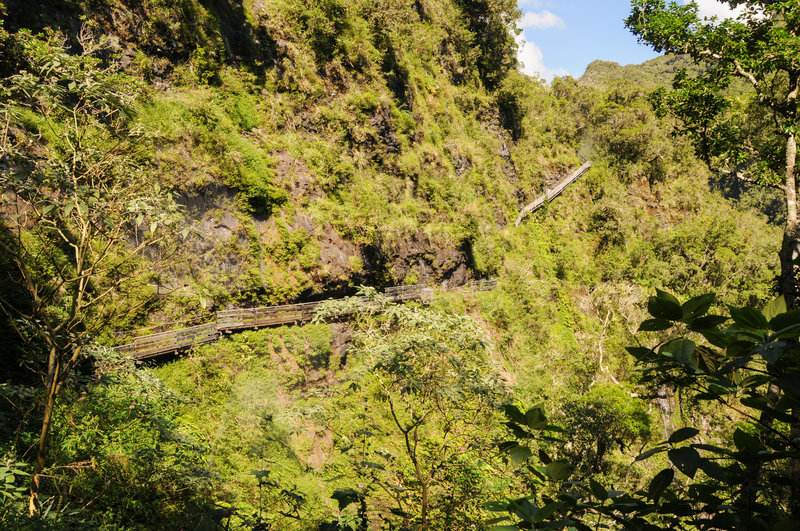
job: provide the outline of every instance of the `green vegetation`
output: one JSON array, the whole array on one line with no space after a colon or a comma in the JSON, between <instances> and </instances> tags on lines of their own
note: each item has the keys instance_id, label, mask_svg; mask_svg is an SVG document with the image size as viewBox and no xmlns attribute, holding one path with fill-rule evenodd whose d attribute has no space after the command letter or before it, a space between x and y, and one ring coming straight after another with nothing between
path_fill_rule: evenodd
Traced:
<instances>
[{"instance_id":1,"label":"green vegetation","mask_svg":"<svg viewBox=\"0 0 800 531\"><path fill-rule=\"evenodd\" d=\"M337 448L345 462L332 466L349 481L345 485L360 485L352 493L352 501L362 501L365 507L373 505L382 520L391 521L392 515L399 516L404 527L412 525L463 528L481 524L483 513L481 504L498 485L498 478L492 469L492 440L488 435L498 427L497 408L506 396L499 375L490 362L482 331L472 319L447 312L401 306L390 306L373 292L366 292L366 300L354 298L348 311L358 313L346 378L343 387L327 410L324 422L337 436ZM333 309L341 310L338 303L320 307L316 319L325 319Z\"/></svg>"},{"instance_id":2,"label":"green vegetation","mask_svg":"<svg viewBox=\"0 0 800 531\"><path fill-rule=\"evenodd\" d=\"M642 368L642 385L653 395L665 387L678 389L684 394L682 405L687 408L687 419L698 420L708 415L708 401L740 419L735 423L702 430L689 426L669 430L667 439L635 457L638 461L665 454L671 465L653 476L648 485L630 492L606 488L596 472L587 478L578 467L539 453L546 466L543 472L529 465L532 488L528 496L493 506L494 511L507 512L515 528L525 529L537 523L551 522L557 527L591 528L598 521L616 522L628 529L664 528L669 529L789 529L797 525L792 506L794 499L793 463L800 452L794 429L794 412L800 396L794 381L798 373L798 311L787 311L783 295L760 310L730 307L730 317L708 313L716 299L713 294L698 296L681 303L673 295L659 290L647 303L651 318L642 322L639 332L669 332L652 348L639 346L627 348ZM529 445L554 428L545 424L541 410L533 409L523 414L518 408L507 408L508 425L517 439L505 444L512 454L532 455ZM596 427L592 431L600 448L603 432ZM621 438L627 431L619 425L615 434ZM730 320L727 328L719 327ZM569 453L569 447L558 450Z\"/></svg>"},{"instance_id":3,"label":"green vegetation","mask_svg":"<svg viewBox=\"0 0 800 531\"><path fill-rule=\"evenodd\" d=\"M800 239L797 217L795 168L797 155L797 124L800 108L797 101L800 90L800 59L795 51L800 47L800 8L794 1L780 2L746 1L729 3L743 6L744 12L739 18L705 23L700 20L696 3L682 5L672 2L642 0L633 3L634 8L626 23L632 32L659 51L688 54L695 62L702 62L708 68L693 76L681 69L673 81L674 91L667 93L663 88L652 95L658 115L674 114L680 121L679 132L690 137L703 160L760 184L777 185L785 195L786 220L781 255L781 292L786 296L790 309L796 306L797 274L795 260ZM744 96L727 96L721 92L730 86L733 77L745 81L751 93Z\"/></svg>"},{"instance_id":4,"label":"green vegetation","mask_svg":"<svg viewBox=\"0 0 800 531\"><path fill-rule=\"evenodd\" d=\"M62 1L37 10L8 0L2 14L0 169L2 189L0 275L0 368L0 527L27 529L465 529L585 526L761 528L792 525L796 462L796 312L775 301L782 223L792 216L769 192L733 177L767 175L781 133L762 120L764 108L733 82L718 96L693 80L721 70L689 54L626 67L594 63L582 79L556 78L550 86L517 73L511 22L520 14L514 1L431 0L405 1L144 2ZM221 308L289 303L352 294L357 296L323 304L313 324L247 331L146 364L135 364L112 349L137 329L166 329L202 322ZM375 293L385 285L449 283L498 277L498 289L483 293L438 292L430 304L392 305ZM515 228L518 210L580 164L591 158L592 170ZM681 112L697 93L718 103L717 114L701 116L713 152L698 151L699 125ZM650 23L680 7L639 1L630 24L636 33L655 43ZM753 18L778 36L790 22ZM711 33L748 29L727 23L694 30ZM731 144L752 148L745 159L727 149ZM657 89L674 82L678 92Z\"/></svg>"},{"instance_id":5,"label":"green vegetation","mask_svg":"<svg viewBox=\"0 0 800 531\"><path fill-rule=\"evenodd\" d=\"M0 179L3 194L2 210L6 215L0 228L0 246L13 265L13 293L22 295L21 300L2 298L0 302L21 339L32 343L30 367L41 374L46 395L30 498L30 513L39 511L38 489L49 449L48 445L56 400L94 335L104 333L109 325L147 302L127 293L140 279L141 252L149 247L157 247L161 238L157 233L159 226L174 222L169 197L158 186L147 183L136 160L136 127L129 118L136 80L105 67L91 54L102 52L106 42L81 41L83 55L68 55L54 38L42 41L23 31L12 37L7 34L0 36L21 57L21 72L8 78L2 88L5 102L0 110L6 131L0 149L9 162ZM26 138L27 134L40 135L45 141L43 154Z\"/></svg>"}]
</instances>

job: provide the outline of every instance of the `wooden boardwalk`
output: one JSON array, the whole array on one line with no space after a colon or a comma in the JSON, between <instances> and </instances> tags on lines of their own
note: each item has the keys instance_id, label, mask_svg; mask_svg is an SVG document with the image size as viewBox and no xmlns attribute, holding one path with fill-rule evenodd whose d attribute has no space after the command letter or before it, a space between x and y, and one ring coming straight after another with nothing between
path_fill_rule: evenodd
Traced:
<instances>
[{"instance_id":1,"label":"wooden boardwalk","mask_svg":"<svg viewBox=\"0 0 800 531\"><path fill-rule=\"evenodd\" d=\"M545 201L549 202L554 198L561 194L567 186L576 180L592 167L592 161L586 161L580 168L568 176L560 182L553 188L524 207L520 212L515 222L515 226L519 226L525 216L541 207Z\"/></svg>"},{"instance_id":2,"label":"wooden boardwalk","mask_svg":"<svg viewBox=\"0 0 800 531\"><path fill-rule=\"evenodd\" d=\"M214 322L135 337L125 344L115 348L119 351L130 354L135 360L143 360L170 353L175 353L193 346L214 341L222 334L239 330L291 324L298 324L312 320L317 307L321 302L313 302L254 308L231 309L217 312ZM434 294L433 288L422 285L387 287L382 295L392 302L401 302L411 300L431 300ZM497 279L472 281L455 289L462 291L489 291L497 285Z\"/></svg>"}]
</instances>

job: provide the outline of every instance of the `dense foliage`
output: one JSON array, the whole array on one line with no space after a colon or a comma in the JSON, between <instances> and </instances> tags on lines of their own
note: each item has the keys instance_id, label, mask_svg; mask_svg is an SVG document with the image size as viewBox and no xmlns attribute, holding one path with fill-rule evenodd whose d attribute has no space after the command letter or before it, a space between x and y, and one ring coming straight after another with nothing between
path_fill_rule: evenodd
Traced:
<instances>
[{"instance_id":1,"label":"dense foliage","mask_svg":"<svg viewBox=\"0 0 800 531\"><path fill-rule=\"evenodd\" d=\"M202 2L51 1L42 10L11 0L1 4L2 219L0 363L0 528L330 529L462 529L509 525L745 526L789 522L784 465L796 450L786 416L793 412L796 318L773 305L757 313L774 295L783 212L763 189L733 185L696 155L683 123L653 110L650 90L668 83L685 60L660 59L637 68L594 65L583 79L557 78L550 85L517 73L512 24L520 12L513 1L490 0ZM110 349L131 334L203 322L213 310L353 294L359 285L424 284L458 286L468 278L498 277L498 289L484 293L437 292L430 304L393 305L366 287L356 297L322 305L314 324L242 332L146 365L135 364ZM593 160L592 171L515 228L516 212L579 164L582 156ZM752 453L769 454L754 475ZM762 109L741 99L745 118ZM667 290L691 301L679 305ZM769 398L777 385L783 401ZM660 472L671 463L681 473Z\"/></svg>"},{"instance_id":2,"label":"dense foliage","mask_svg":"<svg viewBox=\"0 0 800 531\"><path fill-rule=\"evenodd\" d=\"M721 427L712 439L709 432L689 425L676 429L669 425L667 439L637 456L636 462L666 453L670 466L655 474L647 486L631 493L608 488L596 476L542 454L546 469L528 466L535 485L528 496L492 507L495 511L508 512L514 528L527 529L547 521L554 526L588 529L601 523L635 529L790 529L798 525L792 502L796 499L793 462L800 455L793 415L800 398L795 382L800 364L797 346L800 312L787 310L783 295L761 310L729 307L730 317L709 313L714 301L714 294L701 295L681 303L673 295L659 290L647 303L651 318L642 322L639 332L667 332L656 346L627 348L641 367L643 388L656 397L659 389L678 389L690 423L706 417L710 401L737 421ZM553 428L545 424L541 410L533 409L524 414L514 407L507 410L510 429L517 439L506 444L506 450L531 457L528 441ZM546 488L547 479L557 485L555 492ZM730 320L730 326L719 327Z\"/></svg>"},{"instance_id":3,"label":"dense foliage","mask_svg":"<svg viewBox=\"0 0 800 531\"><path fill-rule=\"evenodd\" d=\"M673 91L660 90L652 95L659 115L671 113L680 119L679 132L691 138L700 154L707 161L734 173L741 179L777 186L785 196L786 218L781 256L781 292L786 296L790 307L795 308L798 290L797 269L794 261L800 248L800 231L797 220L795 167L797 155L797 123L800 110L800 7L797 2L731 0L726 3L743 11L737 18L702 20L696 3L681 4L659 0L633 1L633 10L626 23L633 33L656 50L688 55L694 62L706 66L693 76L682 70L674 77ZM736 77L752 91L747 96L723 94Z\"/></svg>"}]
</instances>

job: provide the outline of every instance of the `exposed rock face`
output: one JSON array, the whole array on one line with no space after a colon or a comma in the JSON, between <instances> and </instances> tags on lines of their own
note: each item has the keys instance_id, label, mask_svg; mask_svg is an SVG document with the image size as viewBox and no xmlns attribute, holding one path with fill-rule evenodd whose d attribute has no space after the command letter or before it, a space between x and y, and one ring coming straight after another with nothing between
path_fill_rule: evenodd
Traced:
<instances>
[{"instance_id":1,"label":"exposed rock face","mask_svg":"<svg viewBox=\"0 0 800 531\"><path fill-rule=\"evenodd\" d=\"M275 169L276 173L277 182L289 192L292 201L299 204L306 204L311 200L317 198L324 197L324 193L317 183L304 161L293 158L287 151L282 151L273 155L277 161Z\"/></svg>"},{"instance_id":2,"label":"exposed rock face","mask_svg":"<svg viewBox=\"0 0 800 531\"><path fill-rule=\"evenodd\" d=\"M442 236L432 237L422 230L385 237L376 244L360 244L344 237L330 223L320 228L310 214L299 211L291 218L279 217L252 219L237 210L235 193L222 187L207 187L196 194L183 196L181 200L188 218L193 220L191 234L180 243L185 267L178 271L171 271L162 281L166 289L173 290L202 278L243 297L242 289L260 289L245 280L248 275L252 276L253 267L264 269L264 260L279 260L268 251L298 232L319 250L318 260L309 266L292 262L284 263L281 267L305 270L311 281L301 296L313 298L347 292L357 285L381 286L412 283L461 285L469 278L469 254L450 238ZM302 201L317 192L312 176L305 171L294 169L291 178L285 169L296 164L289 158L280 158L279 164L284 166L282 180L284 185L293 190L292 201ZM260 266L254 264L250 249L254 244L267 250ZM270 290L269 280L262 289Z\"/></svg>"},{"instance_id":3,"label":"exposed rock face","mask_svg":"<svg viewBox=\"0 0 800 531\"><path fill-rule=\"evenodd\" d=\"M446 282L451 285L459 285L466 281L468 273L466 254L457 248L456 244L452 240L440 241L434 241L422 230L403 238L399 238L388 243L387 258L392 276L399 282L428 284L433 283Z\"/></svg>"},{"instance_id":4,"label":"exposed rock face","mask_svg":"<svg viewBox=\"0 0 800 531\"><path fill-rule=\"evenodd\" d=\"M457 284L466 281L473 261L459 238L477 238L480 231L505 225L506 198L495 199L494 194L523 194L514 163L514 142L493 103L468 87L479 73L453 40L443 39L441 52L421 53L407 38L397 39L384 29L383 16L401 16L395 21L416 36L420 20L439 25L441 16L420 2L373 13L330 13L323 25L299 15L312 9L281 7L268 0L245 2L188 0L184 2L5 0L2 17L5 30L53 28L63 32L73 51L79 52L81 30L109 36L122 69L156 89L140 116L155 133L152 173L181 195L188 235L170 243L179 263L157 271L158 292L224 304L273 304L340 294L360 284L382 286L406 283ZM337 19L365 20L363 50L339 48L340 31L326 32L327 23L339 24ZM481 194L481 198L466 217L464 205ZM496 178L502 186L492 191L481 183ZM471 225L474 211L487 223ZM415 221L395 224L395 214Z\"/></svg>"},{"instance_id":5,"label":"exposed rock face","mask_svg":"<svg viewBox=\"0 0 800 531\"><path fill-rule=\"evenodd\" d=\"M369 120L369 124L374 127L378 135L378 142L385 152L390 153L397 153L401 150L399 140L394 132L394 126L392 122L391 111L388 106L382 105Z\"/></svg>"},{"instance_id":6,"label":"exposed rock face","mask_svg":"<svg viewBox=\"0 0 800 531\"><path fill-rule=\"evenodd\" d=\"M461 177L465 173L470 170L473 166L471 161L468 157L461 155L457 154L453 154L451 157L453 162L454 170L457 176Z\"/></svg>"},{"instance_id":7,"label":"exposed rock face","mask_svg":"<svg viewBox=\"0 0 800 531\"><path fill-rule=\"evenodd\" d=\"M354 243L341 237L333 228L328 226L319 237L320 249L320 260L322 267L326 269L330 279L339 279L345 282L352 276L359 277L362 273L358 264L363 264L363 259L361 255L361 249Z\"/></svg>"},{"instance_id":8,"label":"exposed rock face","mask_svg":"<svg viewBox=\"0 0 800 531\"><path fill-rule=\"evenodd\" d=\"M215 278L223 285L234 281L244 273L245 265L230 249L237 247L246 247L247 243L235 205L235 196L231 191L217 187L208 187L196 194L179 197L179 201L185 209L187 218L192 220L189 233L179 242L182 265L181 269L170 273L166 283L174 288L186 285L188 280L204 276ZM182 295L194 295L187 292Z\"/></svg>"}]
</instances>

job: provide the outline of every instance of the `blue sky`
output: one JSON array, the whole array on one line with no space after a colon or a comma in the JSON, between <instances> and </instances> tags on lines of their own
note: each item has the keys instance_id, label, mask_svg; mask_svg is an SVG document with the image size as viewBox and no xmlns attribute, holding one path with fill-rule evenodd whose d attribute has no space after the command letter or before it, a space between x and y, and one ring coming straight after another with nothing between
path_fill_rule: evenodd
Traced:
<instances>
[{"instance_id":1,"label":"blue sky","mask_svg":"<svg viewBox=\"0 0 800 531\"><path fill-rule=\"evenodd\" d=\"M517 0L523 15L517 25L524 31L518 38L519 50L518 57L523 64L522 71L530 75L537 75L549 81L556 75L571 75L576 78L581 76L590 62L597 59L617 62L621 64L640 63L657 56L650 47L638 44L635 37L625 28L623 20L630 13L630 0ZM725 7L713 0L698 0L701 16L724 16L730 13Z\"/></svg>"}]
</instances>

